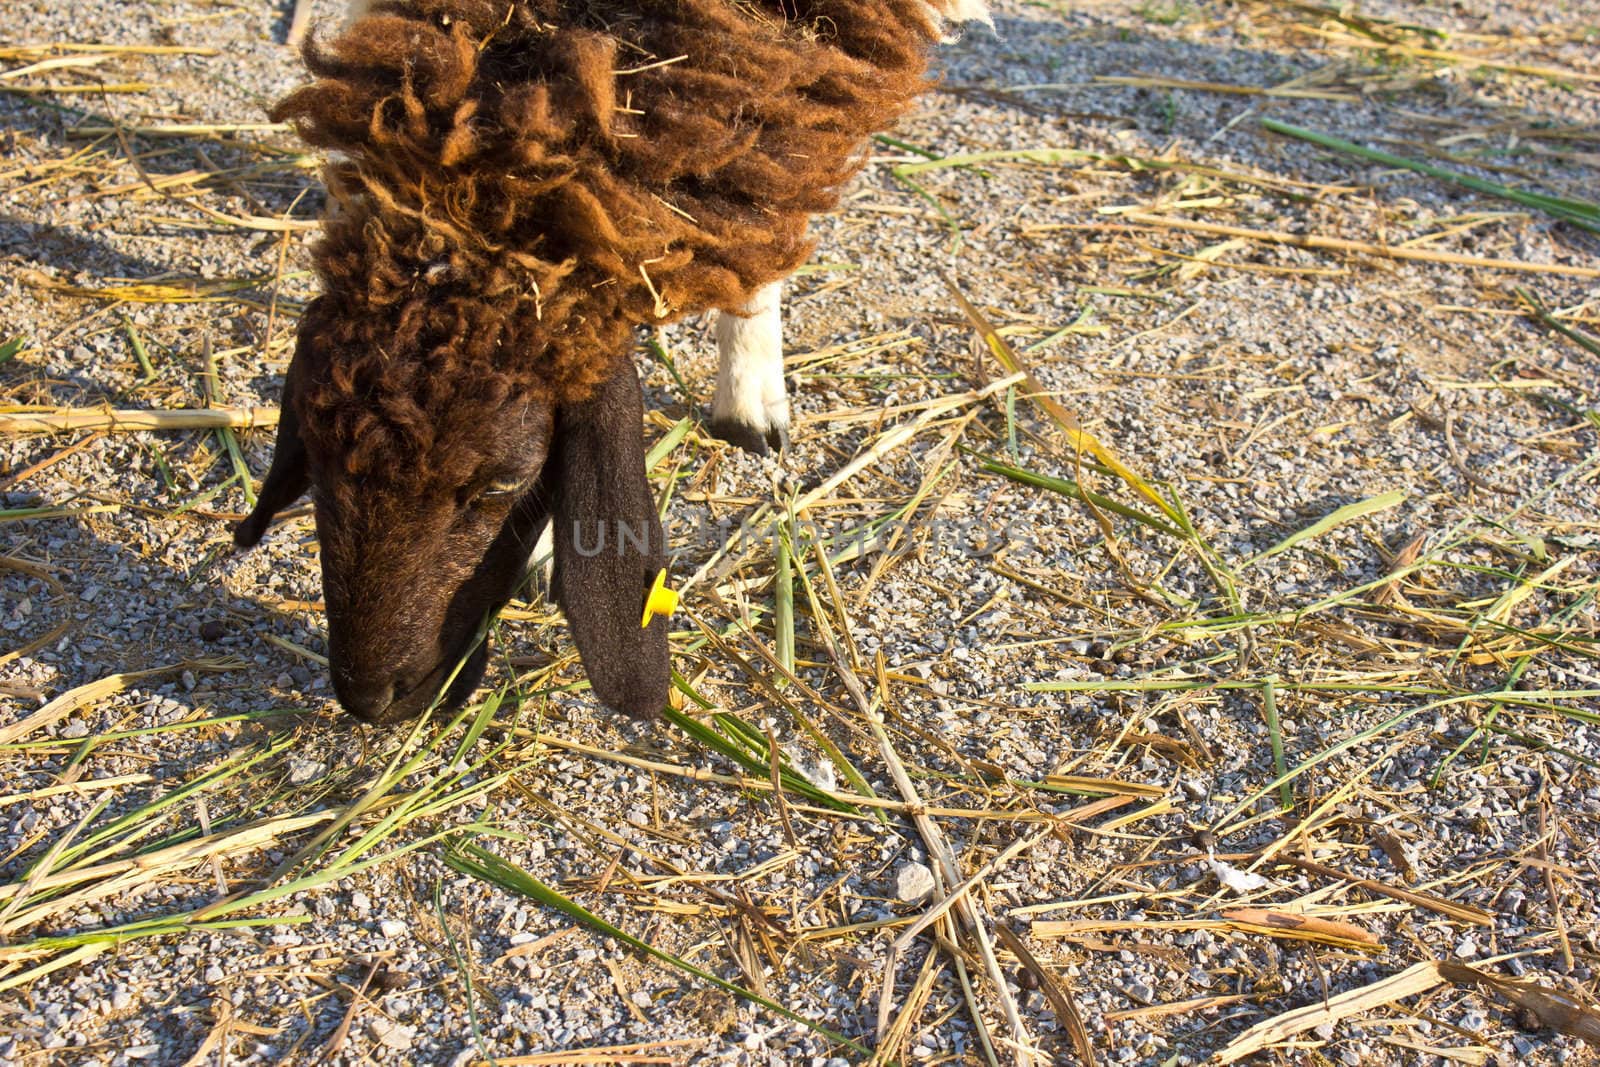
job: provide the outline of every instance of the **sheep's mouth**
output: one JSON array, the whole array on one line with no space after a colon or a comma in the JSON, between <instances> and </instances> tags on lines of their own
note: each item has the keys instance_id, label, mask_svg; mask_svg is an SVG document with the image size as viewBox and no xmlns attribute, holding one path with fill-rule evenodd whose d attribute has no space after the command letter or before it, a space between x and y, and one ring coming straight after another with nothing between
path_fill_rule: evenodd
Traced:
<instances>
[{"instance_id":1,"label":"sheep's mouth","mask_svg":"<svg viewBox=\"0 0 1600 1067\"><path fill-rule=\"evenodd\" d=\"M488 658L488 641L487 637L467 654L467 646L440 661L428 675L404 692L396 694L389 704L381 709L358 709L345 706L356 718L373 725L390 725L414 719L432 707L446 713L457 709L472 696L485 675Z\"/></svg>"},{"instance_id":2,"label":"sheep's mouth","mask_svg":"<svg viewBox=\"0 0 1600 1067\"><path fill-rule=\"evenodd\" d=\"M356 613L350 603L330 604L334 686L342 706L356 718L372 725L391 725L415 719L431 708L449 714L470 699L486 673L489 644L488 625L529 579L529 561L543 524L537 511L519 504L470 576L450 593L437 622L407 624L403 611L392 613L390 625L415 638L402 644L446 649L429 667L424 657L409 658L378 668L353 673L340 667L359 657L341 657L340 653L382 647L386 636L371 629L382 612L370 609ZM335 624L356 617L356 623Z\"/></svg>"}]
</instances>

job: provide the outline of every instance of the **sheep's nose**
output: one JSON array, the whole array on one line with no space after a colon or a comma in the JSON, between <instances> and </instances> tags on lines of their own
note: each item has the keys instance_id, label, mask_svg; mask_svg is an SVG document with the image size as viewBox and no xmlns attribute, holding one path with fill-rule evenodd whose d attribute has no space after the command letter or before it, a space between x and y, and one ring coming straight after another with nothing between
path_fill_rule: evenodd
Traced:
<instances>
[{"instance_id":1,"label":"sheep's nose","mask_svg":"<svg viewBox=\"0 0 1600 1067\"><path fill-rule=\"evenodd\" d=\"M335 675L335 690L341 704L345 709L358 718L369 722L378 721L394 701L395 689L392 681L385 681L361 679L341 679Z\"/></svg>"}]
</instances>

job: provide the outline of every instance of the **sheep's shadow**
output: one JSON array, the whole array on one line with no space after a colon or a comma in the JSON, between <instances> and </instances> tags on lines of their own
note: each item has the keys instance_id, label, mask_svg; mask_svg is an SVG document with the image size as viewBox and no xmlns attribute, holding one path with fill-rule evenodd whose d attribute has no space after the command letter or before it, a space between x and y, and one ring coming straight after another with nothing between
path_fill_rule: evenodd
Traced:
<instances>
[{"instance_id":1,"label":"sheep's shadow","mask_svg":"<svg viewBox=\"0 0 1600 1067\"><path fill-rule=\"evenodd\" d=\"M184 201L198 192L214 202L220 194L233 202L232 211L276 218L294 207L301 218L313 216L320 210L321 188L314 168L298 164L307 149L289 133L207 128L201 121L188 130L139 133L148 120L137 119L117 98L76 96L61 101L40 96L0 94L0 148L13 159L31 147L45 153L38 176L12 165L19 185L60 179L75 185L61 194L62 200L114 197L105 184L114 172L117 184L151 197L150 202L184 216L186 233L199 221ZM85 157L81 166L56 173L49 168L60 156L98 145L100 150ZM249 122L267 122L272 96L247 104L245 114L231 117ZM122 275L134 277L163 273L156 264L127 264ZM302 70L297 57L286 49L282 71L296 79ZM15 207L21 201L0 185L0 194ZM217 222L214 233L229 233L228 224ZM139 232L162 232L158 222ZM282 91L292 87L293 79L286 76ZM189 177L179 185L165 179ZM110 220L109 232L116 233L116 220Z\"/></svg>"},{"instance_id":2,"label":"sheep's shadow","mask_svg":"<svg viewBox=\"0 0 1600 1067\"><path fill-rule=\"evenodd\" d=\"M143 256L127 253L102 238L66 225L30 219L16 214L0 213L0 259L11 259L13 274L33 268L49 268L64 274L100 279L152 279L170 276L170 267Z\"/></svg>"},{"instance_id":3,"label":"sheep's shadow","mask_svg":"<svg viewBox=\"0 0 1600 1067\"><path fill-rule=\"evenodd\" d=\"M226 214L309 220L319 214L324 193L313 169L298 164L302 146L289 148L248 139L194 134L147 136L129 132L108 149L124 161L130 151L140 156L139 168L119 167L121 186L148 198L149 212L98 221L91 229L80 212L24 214L24 197L10 195L11 211L0 215L0 264L13 284L42 293L60 286L98 288L157 283L174 289L193 288L197 299L210 299L209 290L261 307L275 304L280 312L292 309L293 293L279 291L278 272L282 234L269 225L197 214L189 204L194 192L215 203L219 191L230 199L215 206ZM122 391L74 372L56 358L48 374L21 360L0 366L0 384L15 387L21 375L35 374L35 390L27 402L73 404L100 400L115 403ZM103 114L84 108L23 106L0 96L0 115L13 131L26 128L57 145L90 145L92 140L72 132L73 128L109 122ZM169 303L158 321L165 329L213 331L219 317ZM219 288L216 250L224 242L231 243L240 286ZM59 201L116 196L91 180L62 191ZM173 237L184 238L185 262L161 261L143 250L165 245ZM168 176L189 176L198 170L203 177L182 183L183 196L150 192ZM248 316L220 316L224 328L245 332ZM255 375L250 387L263 392L271 376ZM34 340L64 344L66 335L44 335ZM238 337L247 348L262 338ZM100 307L111 308L117 299L107 295ZM38 180L22 169L21 181Z\"/></svg>"}]
</instances>

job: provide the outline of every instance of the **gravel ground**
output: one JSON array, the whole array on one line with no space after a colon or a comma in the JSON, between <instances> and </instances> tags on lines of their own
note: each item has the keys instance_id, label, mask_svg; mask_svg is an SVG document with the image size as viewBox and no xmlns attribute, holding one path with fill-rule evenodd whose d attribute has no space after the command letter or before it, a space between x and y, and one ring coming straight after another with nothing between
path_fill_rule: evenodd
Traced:
<instances>
[{"instance_id":1,"label":"gravel ground","mask_svg":"<svg viewBox=\"0 0 1600 1067\"><path fill-rule=\"evenodd\" d=\"M869 699L886 704L890 741L968 875L1022 841L973 892L981 921L1021 935L1046 981L1002 950L1000 968L1040 1063L1075 1061L1052 992L1072 998L1100 1063L1198 1064L1264 1021L1441 959L1587 1001L1596 993L1600 534L1600 354L1531 317L1517 287L1569 329L1600 337L1600 236L1506 201L1266 132L1264 116L1548 194L1594 199L1600 150L1600 3L1369 3L1340 21L1310 4L998 2L996 25L946 49L944 78L816 231L821 243L789 306L796 444L781 460L757 460L692 433L658 468L687 605L675 664L701 698L769 734L818 785L860 795L835 767L847 759L879 798L902 797L827 648L847 616ZM502 622L489 682L510 695L473 745L382 782L407 733L369 730L340 716L325 677L314 530L302 515L235 556L228 525L246 506L225 441L210 431L0 437L0 1063L501 1062L630 1062L836 1064L866 1057L600 935L558 910L448 867L440 834L455 827L642 940L871 1046L884 978L895 975L889 1062L984 1062L964 974L1005 1063L1010 1026L967 931L960 957L924 938L894 962L888 947L924 908L930 845L903 807L844 815L744 782L690 779L740 769L669 725L617 722L588 700L561 621L535 598ZM8 10L0 68L39 61L14 46L78 41L216 52L126 55L16 75L0 86L147 85L136 92L0 94L0 340L24 343L0 368L0 412L21 406L174 408L275 405L305 276L304 239L259 220L316 215L315 165L284 132L141 134L155 124L253 123L298 77L283 11L210 2L67 5L28 0ZM952 403L806 514L824 532L910 510L901 535L816 581L827 611L799 616L795 681L775 690L771 544L758 531L721 552L728 527L825 479L900 423L999 374L945 280L950 277L1090 432L1183 509L1168 516L1070 443L1028 400ZM1454 980L1299 1032L1263 1063L1596 1063L1552 1015ZM653 439L709 403L715 357L703 322L662 335L671 364L641 353ZM1359 938L1286 940L1226 923L1239 905L1351 924ZM319 859L288 873L284 862L379 782L388 790ZM1093 489L1100 506L984 470L984 457ZM264 474L271 432L239 434L250 472ZM1267 232L1369 243L1333 251L1259 239ZM896 167L969 153L1008 153L907 173ZM1281 810L1272 741L1295 776ZM67 692L66 711L35 729L26 718ZM1329 515L1340 519L1288 550L1268 551ZM1259 236L1180 229L1164 219L1241 228Z\"/></svg>"}]
</instances>

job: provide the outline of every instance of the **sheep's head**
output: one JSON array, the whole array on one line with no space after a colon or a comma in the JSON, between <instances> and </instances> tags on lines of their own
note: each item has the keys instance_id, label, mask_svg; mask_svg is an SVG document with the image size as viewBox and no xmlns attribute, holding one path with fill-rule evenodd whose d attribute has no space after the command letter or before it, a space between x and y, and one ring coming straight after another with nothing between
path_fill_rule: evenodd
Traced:
<instances>
[{"instance_id":1,"label":"sheep's head","mask_svg":"<svg viewBox=\"0 0 1600 1067\"><path fill-rule=\"evenodd\" d=\"M308 315L286 385L277 449L257 507L234 533L241 547L256 544L274 514L309 488L313 492L328 624L328 652L334 689L345 709L367 722L386 723L412 718L436 703L451 708L468 698L484 673L488 642L473 646L480 627L516 592L543 528L552 520L558 593L597 695L607 704L640 716L658 712L666 694L667 660L664 623L638 624L645 591L664 561L662 535L643 475L640 394L630 360L623 359L591 399L561 406L484 368L478 375L421 361L354 360L328 348L314 316ZM634 539L600 539L625 523Z\"/></svg>"}]
</instances>

